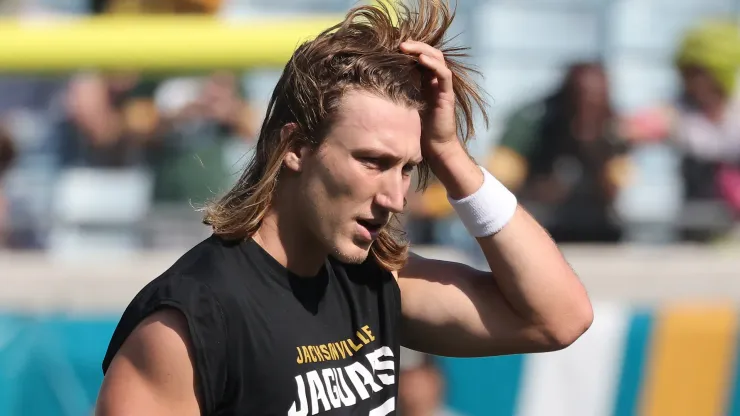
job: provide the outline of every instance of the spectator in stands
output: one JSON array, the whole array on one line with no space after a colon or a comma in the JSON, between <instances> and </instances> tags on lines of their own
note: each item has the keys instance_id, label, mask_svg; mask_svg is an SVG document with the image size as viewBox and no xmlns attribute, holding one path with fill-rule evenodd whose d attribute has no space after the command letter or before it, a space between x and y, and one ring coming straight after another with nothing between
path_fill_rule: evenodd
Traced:
<instances>
[{"instance_id":1,"label":"spectator in stands","mask_svg":"<svg viewBox=\"0 0 740 416\"><path fill-rule=\"evenodd\" d=\"M156 199L171 201L188 200L196 196L201 200L209 190L218 191L215 180L229 176L220 160L223 152L221 139L236 137L254 138L255 127L242 93L238 75L228 72L220 71L204 77L176 78L155 78L132 74L103 75L99 74L83 74L70 84L68 106L72 126L65 164L110 167L145 165L154 169ZM155 2L135 0L93 0L92 10L100 14L210 14L215 12L221 3L217 0L167 0ZM202 170L193 171L200 163Z\"/></svg>"},{"instance_id":2,"label":"spectator in stands","mask_svg":"<svg viewBox=\"0 0 740 416\"><path fill-rule=\"evenodd\" d=\"M5 234L5 246L22 249L39 249L44 247L51 217L50 212L53 196L53 186L57 179L58 130L53 127L63 109L61 103L67 80L64 74L38 74L32 73L0 73L0 128L3 132L4 147L0 153L9 151L7 146L12 145L14 158L12 169L8 170L4 176L0 210L7 219ZM64 19L84 12L84 0L75 0L60 2L34 2L14 0L0 2L0 14L3 18L16 20L20 23L42 19Z\"/></svg>"},{"instance_id":3,"label":"spectator in stands","mask_svg":"<svg viewBox=\"0 0 740 416\"><path fill-rule=\"evenodd\" d=\"M4 180L5 174L15 159L15 149L10 136L4 130L0 129L0 247L6 246L8 242L10 229L9 226L9 205L4 192Z\"/></svg>"},{"instance_id":4,"label":"spectator in stands","mask_svg":"<svg viewBox=\"0 0 740 416\"><path fill-rule=\"evenodd\" d=\"M68 118L61 148L62 152L62 166L87 166L104 168L125 167L146 163L147 151L160 136L161 123L153 101L153 95L158 82L143 79L137 74L112 74L106 75L91 73L77 75L69 84L67 100Z\"/></svg>"},{"instance_id":5,"label":"spectator in stands","mask_svg":"<svg viewBox=\"0 0 740 416\"><path fill-rule=\"evenodd\" d=\"M256 118L246 98L238 75L227 71L219 71L207 76L166 80L156 92L157 109L170 126L165 138L165 144L157 156L155 194L157 201L177 202L190 200L200 203L212 198L214 193L227 189L236 178L235 173L239 171L238 163L247 163L239 157L248 153L255 142L257 127Z\"/></svg>"},{"instance_id":6,"label":"spectator in stands","mask_svg":"<svg viewBox=\"0 0 740 416\"><path fill-rule=\"evenodd\" d=\"M159 117L153 102L153 94L158 84L157 80L144 79L139 73L107 73L87 72L76 75L69 83L66 100L67 113L61 143L61 163L63 167L78 166L101 168L115 168L128 167L145 163L148 147L153 144L158 137L160 124ZM94 15L137 13L136 2L113 0L92 0L91 8ZM126 3L130 8L121 7Z\"/></svg>"},{"instance_id":7,"label":"spectator in stands","mask_svg":"<svg viewBox=\"0 0 740 416\"><path fill-rule=\"evenodd\" d=\"M542 100L529 104L518 110L508 119L503 135L489 162L489 167L539 218L558 242L589 241L613 242L621 239L621 228L613 212L613 203L623 182L627 164L626 154L627 150L626 142L619 137L615 115L610 102L607 75L600 63L588 63L574 64L567 72L561 87L552 95Z\"/></svg>"},{"instance_id":8,"label":"spectator in stands","mask_svg":"<svg viewBox=\"0 0 740 416\"><path fill-rule=\"evenodd\" d=\"M57 130L52 127L61 107L59 99L64 90L65 79L55 77L9 75L0 77L0 129L12 145L15 159L12 171L7 174L4 183L5 215L12 217L10 229L6 230L15 248L35 249L43 247L50 219L49 214L53 196L53 185L57 178Z\"/></svg>"},{"instance_id":9,"label":"spectator in stands","mask_svg":"<svg viewBox=\"0 0 740 416\"><path fill-rule=\"evenodd\" d=\"M682 168L685 196L689 201L714 200L724 199L730 209L740 217L740 101L736 94L736 76L740 63L740 38L737 25L733 23L714 21L702 24L688 32L682 42L676 57L676 64L682 79L682 94L675 110L671 138L683 154Z\"/></svg>"},{"instance_id":10,"label":"spectator in stands","mask_svg":"<svg viewBox=\"0 0 740 416\"><path fill-rule=\"evenodd\" d=\"M73 79L69 86L68 101L69 126L62 149L64 165L80 165L98 167L125 167L149 163L151 155L156 150L169 125L162 120L154 102L154 94L161 80L134 73L114 74L84 73ZM220 1L208 0L164 0L158 1L128 0L91 0L90 6L93 13L99 15L211 13L218 8Z\"/></svg>"},{"instance_id":11,"label":"spectator in stands","mask_svg":"<svg viewBox=\"0 0 740 416\"><path fill-rule=\"evenodd\" d=\"M436 364L434 357L411 350L402 347L401 358L401 372L399 378L399 395L398 399L399 415L404 416L461 416L446 406L444 393L445 389L444 377Z\"/></svg>"}]
</instances>

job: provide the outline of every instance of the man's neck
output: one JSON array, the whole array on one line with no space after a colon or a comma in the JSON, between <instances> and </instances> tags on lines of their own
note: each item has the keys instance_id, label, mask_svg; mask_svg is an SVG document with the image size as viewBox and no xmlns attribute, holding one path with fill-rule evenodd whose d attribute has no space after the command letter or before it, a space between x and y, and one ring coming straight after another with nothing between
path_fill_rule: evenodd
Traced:
<instances>
[{"instance_id":1,"label":"man's neck","mask_svg":"<svg viewBox=\"0 0 740 416\"><path fill-rule=\"evenodd\" d=\"M254 240L266 251L281 264L293 273L302 277L313 277L317 275L325 261L328 253L322 250L315 249L322 246L310 237L310 233L300 224L300 220L293 215L280 215L274 208L264 218L261 226L254 236Z\"/></svg>"}]
</instances>

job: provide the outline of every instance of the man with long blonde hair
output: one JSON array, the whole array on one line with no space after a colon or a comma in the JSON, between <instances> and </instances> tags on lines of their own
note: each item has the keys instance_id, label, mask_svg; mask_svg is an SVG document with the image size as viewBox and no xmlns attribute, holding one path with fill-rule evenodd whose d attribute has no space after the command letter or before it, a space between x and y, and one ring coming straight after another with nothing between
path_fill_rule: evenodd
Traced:
<instances>
[{"instance_id":1,"label":"man with long blonde hair","mask_svg":"<svg viewBox=\"0 0 740 416\"><path fill-rule=\"evenodd\" d=\"M400 345L436 355L470 357L557 350L574 342L592 323L592 308L585 290L546 232L518 205L515 197L469 157L464 145L473 134L472 112L482 101L466 67L458 61L464 50L447 46L444 39L454 15L443 0L417 0L417 8L392 12L380 5L354 8L342 23L297 48L274 90L252 162L233 189L206 208L205 222L213 228L213 235L187 253L170 269L142 289L127 308L113 336L103 364L105 375L97 406L98 415L138 414L209 415L385 415L395 413ZM484 251L492 272L478 271L464 265L410 256L397 223L415 168L423 180L432 172L445 187L452 205Z\"/></svg>"}]
</instances>

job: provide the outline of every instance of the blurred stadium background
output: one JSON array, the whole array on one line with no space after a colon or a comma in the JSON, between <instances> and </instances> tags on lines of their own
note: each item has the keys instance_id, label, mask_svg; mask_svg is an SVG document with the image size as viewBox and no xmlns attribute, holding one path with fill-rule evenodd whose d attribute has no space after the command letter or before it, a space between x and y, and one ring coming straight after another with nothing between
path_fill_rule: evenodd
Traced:
<instances>
[{"instance_id":1,"label":"blurred stadium background","mask_svg":"<svg viewBox=\"0 0 740 416\"><path fill-rule=\"evenodd\" d=\"M740 62L740 44L736 24L740 16L740 0L459 0L454 33L471 48L471 62L482 71L481 83L490 98L491 124L481 125L470 152L499 175L562 244L567 257L584 280L597 306L594 327L570 349L555 353L466 360L427 357L405 350L402 359L401 404L404 415L629 416L697 416L740 415L739 305L740 297L740 115L734 82ZM263 112L282 65L296 44L341 18L356 0L0 0L0 301L0 415L90 415L102 377L100 363L116 321L133 294L209 231L199 223L198 206L230 185L249 156ZM453 216L441 189L434 185L424 194L411 195L406 227L416 250L429 256L462 261L484 269L481 253Z\"/></svg>"}]
</instances>

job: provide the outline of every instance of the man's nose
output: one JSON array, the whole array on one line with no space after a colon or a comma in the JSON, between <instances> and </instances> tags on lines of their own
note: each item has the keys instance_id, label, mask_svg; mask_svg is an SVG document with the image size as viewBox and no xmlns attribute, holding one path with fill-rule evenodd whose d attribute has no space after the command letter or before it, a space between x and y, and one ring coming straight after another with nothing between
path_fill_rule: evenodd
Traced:
<instances>
[{"instance_id":1,"label":"man's nose","mask_svg":"<svg viewBox=\"0 0 740 416\"><path fill-rule=\"evenodd\" d=\"M408 186L407 181L403 175L389 175L384 181L382 188L376 195L376 203L381 207L393 213L402 213L405 205L405 196Z\"/></svg>"}]
</instances>

